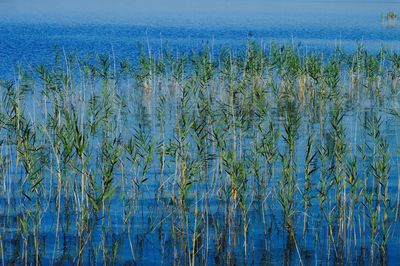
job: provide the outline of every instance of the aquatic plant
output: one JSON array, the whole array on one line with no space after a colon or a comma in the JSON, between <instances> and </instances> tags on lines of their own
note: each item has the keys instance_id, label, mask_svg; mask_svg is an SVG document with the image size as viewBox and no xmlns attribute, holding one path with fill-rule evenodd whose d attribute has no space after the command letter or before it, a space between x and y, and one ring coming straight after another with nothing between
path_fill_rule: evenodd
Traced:
<instances>
[{"instance_id":1,"label":"aquatic plant","mask_svg":"<svg viewBox=\"0 0 400 266\"><path fill-rule=\"evenodd\" d=\"M397 25L398 17L397 13L393 12L395 11L390 11L383 16L382 17L382 23L384 26L391 27L395 27Z\"/></svg>"},{"instance_id":2,"label":"aquatic plant","mask_svg":"<svg viewBox=\"0 0 400 266\"><path fill-rule=\"evenodd\" d=\"M0 258L2 263L29 264L143 264L160 262L181 265L274 263L276 254L283 255L286 264L335 263L355 263L360 256L372 263L386 262L399 243L396 233L399 227L399 213L398 142L391 139L398 134L398 83L400 60L396 52L383 50L373 55L361 44L351 53L338 49L329 54L304 49L300 46L268 44L251 40L243 49L205 47L189 52L167 49L152 50L149 45L140 47L138 60L116 59L113 53L82 56L57 53L54 64L32 68L20 66L15 81L1 81L0 131L0 206ZM47 239L50 230L54 237Z\"/></svg>"}]
</instances>

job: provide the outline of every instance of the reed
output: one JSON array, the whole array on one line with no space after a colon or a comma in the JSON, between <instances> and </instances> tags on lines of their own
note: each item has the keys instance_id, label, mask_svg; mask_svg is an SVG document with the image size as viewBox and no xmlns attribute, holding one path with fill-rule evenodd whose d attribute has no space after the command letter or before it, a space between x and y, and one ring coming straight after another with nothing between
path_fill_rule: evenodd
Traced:
<instances>
[{"instance_id":1,"label":"reed","mask_svg":"<svg viewBox=\"0 0 400 266\"><path fill-rule=\"evenodd\" d=\"M304 49L300 46L267 44L250 40L242 49L204 47L191 53L161 47L157 52L148 46L139 46L138 60L116 59L113 53L82 56L57 53L54 64L32 68L20 66L16 80L0 82L0 185L0 222L0 258L3 264L142 264L159 262L181 265L274 263L278 249L286 264L310 264L317 261L327 264L352 264L362 257L374 263L385 263L399 244L396 234L399 224L399 191L397 142L391 140L393 131L397 138L398 98L399 55L386 49L372 55L362 44L351 54L338 48L331 54ZM54 238L48 242L46 235L52 230Z\"/></svg>"}]
</instances>

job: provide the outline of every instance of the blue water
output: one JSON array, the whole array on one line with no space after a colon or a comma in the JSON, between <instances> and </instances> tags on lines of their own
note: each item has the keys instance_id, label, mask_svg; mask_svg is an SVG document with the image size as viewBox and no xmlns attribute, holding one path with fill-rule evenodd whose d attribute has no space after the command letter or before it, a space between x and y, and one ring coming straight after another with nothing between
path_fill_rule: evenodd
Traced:
<instances>
[{"instance_id":1,"label":"blue water","mask_svg":"<svg viewBox=\"0 0 400 266\"><path fill-rule=\"evenodd\" d=\"M67 54L75 51L81 54L90 53L113 53L116 58L134 57L138 54L137 43L142 43L150 46L155 51L167 46L183 51L200 49L206 43L213 45L216 49L222 46L237 47L244 45L249 37L267 44L271 42L302 44L306 49L333 50L337 45L347 50L353 50L362 42L370 51L375 52L382 47L394 50L400 50L400 27L385 27L382 23L382 16L389 11L400 12L400 4L396 1L370 1L366 0L346 1L319 0L313 1L251 1L247 2L237 1L216 1L215 3L193 4L189 1L172 1L171 6L161 5L156 1L138 1L133 4L120 0L113 4L83 5L72 1L69 5L56 0L53 5L43 0L26 2L22 1L0 1L0 76L9 76L15 74L15 64L27 64L32 66L53 62L56 46Z\"/></svg>"},{"instance_id":2,"label":"blue water","mask_svg":"<svg viewBox=\"0 0 400 266\"><path fill-rule=\"evenodd\" d=\"M321 51L328 55L338 46L347 51L354 51L360 43L367 48L368 52L377 53L381 47L400 52L400 27L387 27L382 24L381 17L388 11L400 12L400 3L396 1L369 1L365 0L347 1L300 1L288 0L280 2L272 1L206 1L201 4L188 1L172 1L170 5L158 6L159 2L153 0L146 3L136 2L138 6L120 0L114 5L102 3L97 6L85 4L81 7L77 1L59 6L41 1L0 1L0 79L12 79L16 77L18 64L34 68L42 64L52 64L57 53L64 55L75 53L81 55L97 53L105 53L113 55L117 61L123 58L136 59L139 53L138 43L157 54L162 49L171 48L178 53L199 50L205 45L209 45L217 53L220 48L226 46L237 50L246 45L249 38L268 46L271 42L299 44L305 52L316 50ZM265 245L261 218L258 212L248 214L255 226L251 228L251 245L255 250L254 261L273 264L282 263L288 257L297 257L294 250L285 246L287 236L272 219L267 226L273 229L268 237L274 241L267 243L268 249L260 248ZM171 225L167 222L155 231L146 231L151 221L145 222L139 216L132 219L136 232L146 232L142 239L138 237L134 241L139 251L139 264L156 264L166 255L174 253L167 248L171 241L169 232ZM120 249L124 251L119 258L121 262L130 261L130 249L125 236L121 231L121 208L112 209L111 219L116 232L104 232L110 242L117 240L121 243ZM54 229L54 212L50 211L43 217L43 239L47 239L49 247L43 259L44 264L50 264L55 236ZM326 261L325 247L323 243L319 249L314 246L314 239L307 239L303 251L309 254L309 262ZM218 215L209 218L214 223L224 226L224 206L216 206L212 203L213 212ZM384 130L389 138L395 138L399 125L388 119ZM71 231L64 234L63 244L67 247L76 245L76 231ZM64 263L72 262L75 255L68 247L60 251L57 246L57 254L64 258ZM389 245L390 263L395 264L399 257L395 250L399 245L396 241L393 245ZM351 113L346 124L350 129L359 119L359 113ZM149 202L145 209L145 217L158 206L152 206L151 195ZM216 249L210 248L210 261L217 263ZM362 250L357 248L355 257L363 258ZM155 220L163 220L163 214L161 210ZM358 132L349 133L350 139L354 139ZM161 250L161 243L166 243L167 251ZM113 200L115 206L120 205L119 198ZM394 159L396 152L394 144L391 151ZM0 206L6 206L6 201L2 198ZM13 247L14 239L9 239L9 246ZM393 183L391 187L394 192L398 183ZM292 254L286 254L285 248L292 250ZM19 221L7 221L15 226ZM171 262L172 258L164 258L166 263ZM392 167L394 177L397 169ZM393 237L398 239L398 230ZM9 215L3 219L9 219L14 215ZM101 240L95 239L94 245ZM90 252L97 247L90 247ZM318 227L309 229L317 231ZM274 205L270 211L272 216ZM315 227L319 226L315 219ZM304 139L300 145L305 145ZM98 225L98 231L103 229ZM216 242L213 237L210 242ZM7 254L14 253L9 250Z\"/></svg>"}]
</instances>

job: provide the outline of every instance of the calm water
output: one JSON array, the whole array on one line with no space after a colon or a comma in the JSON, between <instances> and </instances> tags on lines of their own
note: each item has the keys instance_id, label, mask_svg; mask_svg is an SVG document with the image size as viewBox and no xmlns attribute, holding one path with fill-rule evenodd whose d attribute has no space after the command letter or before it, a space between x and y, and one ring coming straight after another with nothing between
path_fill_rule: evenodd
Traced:
<instances>
[{"instance_id":1,"label":"calm water","mask_svg":"<svg viewBox=\"0 0 400 266\"><path fill-rule=\"evenodd\" d=\"M215 10L200 6L181 5L177 1L173 6L177 10L169 12L161 8L151 14L143 3L138 10L126 11L122 5L107 10L107 5L97 8L86 17L76 4L64 16L61 9L47 7L42 9L31 4L24 5L21 1L0 1L0 79L12 79L16 77L16 64L32 67L53 64L56 51L62 51L66 54L75 53L81 56L94 53L112 54L118 60L128 58L135 61L139 56L138 43L149 46L153 53L168 47L183 52L198 51L208 44L218 53L221 47L228 47L238 50L244 48L249 38L268 45L272 42L300 44L303 52L318 50L330 56L337 45L346 51L355 51L359 43L363 43L369 52L376 53L381 47L400 52L400 27L384 27L381 22L381 16L391 10L400 12L400 3L396 1L358 1L286 1L279 3L255 1L251 6L235 1L233 6L224 10L225 1L217 2ZM149 172L151 179L146 189L147 193L140 201L143 206L131 220L137 264L150 265L178 263L183 261L173 259L180 250L175 250L177 240L171 236L175 223L170 216L168 199L156 201L159 171L156 164ZM252 224L250 228L248 264L298 264L296 250L290 244L279 219L274 220L276 206L270 206L267 211L268 220L265 224L259 211L261 207L254 203L253 210L248 214ZM208 264L229 263L241 265L243 240L240 235L234 237L235 228L227 228L226 206L214 198L198 204L207 210L202 219L211 225L209 243L203 243L203 257L209 257ZM77 255L76 246L78 241L76 228L66 229L70 220L79 218L69 213L67 203L75 200L71 197L62 199L65 212L61 217L62 231L60 240L56 240L54 202L49 202L41 220L40 238L44 247L41 262L45 264L57 263L61 265L75 263ZM111 203L113 207L107 217L108 227L101 223L104 213L92 221L94 235L84 255L86 263L96 264L103 261L99 245L105 245L119 254L116 264L132 264L130 248L122 218L125 206L121 206L121 198L116 197ZM344 120L348 139L353 151L367 137L363 127L354 125L366 120L372 110L383 117L382 129L387 139L390 139L391 173L390 192L395 193L397 188L398 136L399 123L386 113L386 108L397 107L397 101L386 101L384 105L377 108L366 98L364 104L356 108L348 107ZM12 197L13 204L9 203L9 195L0 194L0 220L5 250L0 259L8 263L23 263L19 260L21 237L16 233L20 209L18 205L24 196ZM318 246L316 236L324 237L327 232L318 232L322 217L312 217L310 232L301 242L304 264L326 264L327 237ZM400 244L399 225L395 224L392 237L395 241L388 244L388 265L400 265ZM155 102L153 101L140 119L148 123L151 134L158 137L159 127L155 121ZM363 264L368 255L364 249L357 246L349 262ZM304 158L306 143L301 137L298 144L298 158ZM232 247L220 247L216 244L233 234ZM167 119L167 136L171 137L172 127L176 121L173 115ZM308 126L318 128L318 123L308 122L298 130L303 134L309 130ZM211 181L200 185L197 189L203 193L212 186ZM274 111L273 122L281 126L282 118ZM142 115L141 106L134 106L132 113ZM138 121L131 118L128 127L130 131ZM361 241L363 232L354 232ZM173 166L165 174L173 176ZM40 115L34 108L28 113ZM119 187L115 194L124 194ZM302 161L297 167L305 166ZM190 217L188 224L194 224ZM35 262L31 255L29 262ZM228 254L224 248L234 253Z\"/></svg>"},{"instance_id":2,"label":"calm water","mask_svg":"<svg viewBox=\"0 0 400 266\"><path fill-rule=\"evenodd\" d=\"M129 5L125 8L123 3L113 6L97 4L98 8L85 6L80 9L78 4L54 6L36 1L28 4L24 1L0 1L0 74L9 76L17 63L30 65L45 64L53 61L55 46L64 49L66 53L75 52L82 54L87 52L114 53L117 58L124 57L134 58L137 54L137 43L149 44L155 52L162 46L176 48L182 51L197 50L206 43L211 43L217 48L222 46L239 47L245 44L249 36L267 44L271 42L286 43L291 42L303 44L307 49L332 50L338 45L347 50L354 50L361 41L371 51L376 51L383 47L399 51L400 27L382 27L381 17L389 11L400 12L400 4L395 1L325 1L321 0L311 1L295 1L287 0L277 3L273 1L250 1L247 5L238 0L228 4L224 1L216 1L212 10L206 5L191 5L183 0L183 4L171 2L171 10L166 7L153 10L147 9L152 1L147 4ZM84 14L85 7L91 11Z\"/></svg>"}]
</instances>

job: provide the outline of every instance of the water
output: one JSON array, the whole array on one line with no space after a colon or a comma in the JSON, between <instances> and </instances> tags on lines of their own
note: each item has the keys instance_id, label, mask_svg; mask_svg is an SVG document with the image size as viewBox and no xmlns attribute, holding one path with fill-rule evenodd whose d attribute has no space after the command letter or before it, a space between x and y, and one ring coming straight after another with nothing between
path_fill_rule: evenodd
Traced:
<instances>
[{"instance_id":1,"label":"water","mask_svg":"<svg viewBox=\"0 0 400 266\"><path fill-rule=\"evenodd\" d=\"M212 43L217 47L224 46L239 47L244 45L249 35L258 40L262 40L266 43L273 42L285 43L290 42L301 43L310 49L331 50L338 45L348 50L354 50L359 42L363 42L371 51L377 51L383 46L388 49L399 50L398 37L400 33L400 27L389 28L382 26L381 17L389 11L400 11L399 3L395 2L355 1L323 1L285 1L281 2L269 1L261 3L254 1L246 5L238 1L228 4L223 1L216 2L212 11L207 8L207 4L192 7L187 3L181 4L177 1L175 9L161 8L155 10L146 8L153 3L130 5L124 9L124 2L114 6L97 4L98 8L92 8L84 15L85 8L73 2L60 6L44 5L45 1L33 1L29 5L25 1L7 2L0 2L0 70L3 76L11 73L10 69L18 63L33 65L49 63L53 61L55 47L63 48L68 53L73 51L83 54L87 52L114 52L117 57L135 57L137 53L136 43L149 43L152 49L157 51L162 43L182 51L197 50L205 43Z\"/></svg>"},{"instance_id":2,"label":"water","mask_svg":"<svg viewBox=\"0 0 400 266\"><path fill-rule=\"evenodd\" d=\"M128 170L132 165L125 154L114 175L117 186L107 208L99 210L84 222L76 202L80 195L79 162L67 169L69 193L61 195L60 219L57 224L57 209L55 164L51 149L46 146L51 162L47 162L40 200L42 208L38 233L25 233L21 228L21 219L27 219L26 209L35 211L35 198L28 200L21 187L19 180L25 176L22 164L16 170L12 167L15 162L15 145L2 143L2 188L0 192L0 241L0 260L12 264L35 263L35 240L40 242L40 263L45 264L77 264L81 258L84 264L130 264L147 265L168 264L188 264L194 251L197 264L299 264L298 247L304 265L315 264L340 263L326 221L327 213L320 211L317 198L313 198L307 233L302 233L303 212L300 205L296 213L296 244L285 230L281 207L274 196L282 173L282 164L278 159L274 166L276 179L265 192L267 206L260 200L255 198L257 187L253 172L249 174L249 211L246 215L250 225L246 244L248 256L244 256L244 244L242 215L240 211L228 211L234 203L219 198L226 183L216 180L218 168L217 147L210 144L206 148L212 157L208 166L211 172L203 182L195 181L186 200L187 210L180 209L177 200L179 190L174 153L168 155L165 176L164 193L160 193L161 179L160 161L155 154L139 192L133 180L141 175ZM213 11L206 4L192 6L184 2L174 1L170 10L160 7L148 11L148 6L157 2L141 3L138 8L127 11L121 1L113 7L103 3L87 14L75 2L59 7L46 5L44 0L39 5L8 1L0 2L0 77L6 79L17 79L17 63L25 69L34 69L39 65L53 66L56 54L61 52L61 57L76 52L82 59L87 54L108 54L117 62L127 57L136 66L139 55L138 42L157 56L161 49L171 49L178 54L196 52L208 44L216 56L222 47L230 47L237 53L245 48L249 38L268 47L271 42L300 45L302 53L307 54L313 51L323 52L326 57L332 55L337 45L347 52L354 52L361 42L370 54L376 54L382 47L399 52L400 27L384 27L381 22L381 16L391 10L400 11L400 5L396 2L359 1L254 2L248 6L236 0L227 8L224 1L216 2ZM375 94L362 96L358 101L346 94L344 122L346 138L350 151L361 161L362 155L358 149L366 143L371 144L365 125L373 113L382 117L381 132L389 142L390 171L388 187L392 202L396 202L398 179L398 133L400 122L387 112L389 108L398 108L398 94L392 95L388 87L389 74L385 72L383 102ZM144 125L144 131L159 144L161 126L157 118L158 94L153 91L148 95L132 80L124 80L117 91L128 104L128 117L113 116L117 132L121 132L125 141ZM347 238L344 254L346 264L363 264L369 263L371 242L366 236L370 233L367 214L360 203L356 212L355 224ZM320 134L320 120L305 108L299 111L303 123L299 129L296 150L297 172L299 191L304 188L304 165L308 132L315 132L315 143L331 140L329 133ZM41 94L42 83L38 81L34 87L35 94L29 96L25 103L25 115L39 127L45 124L45 108L52 110L53 101ZM173 143L179 107L179 91L169 79L166 94L166 144ZM400 247L399 222L393 224L385 256L375 258L375 263L396 265L400 259L398 251ZM102 135L91 136L89 168L98 183L102 165L99 161ZM284 113L278 101L272 100L268 115L264 119L271 122L284 133ZM249 153L255 140L253 127L243 137L242 153ZM89 98L91 85L101 97L101 79L92 84L87 79L83 94ZM359 172L363 181L365 171L372 171L369 165L372 159L370 152L364 163L359 162ZM69 104L79 106L79 93L72 93L67 96ZM227 93L210 89L209 94L222 101ZM190 109L200 113L197 98L190 98ZM318 156L318 168L312 179L317 185L322 159ZM191 250L195 229L200 233L196 242L197 250ZM281 153L285 151L285 142L281 136L277 144ZM217 101L212 104L213 112L221 120ZM195 154L195 139L190 138L191 153ZM10 137L3 128L0 135L5 140ZM76 225L87 225L83 234ZM46 134L40 130L40 141L46 139ZM369 174L367 189L373 189ZM83 80L76 68L77 81ZM302 198L298 192L296 200L301 202ZM273 93L269 90L268 97L273 99ZM349 86L346 79L343 91ZM228 145L233 141L227 136Z\"/></svg>"}]
</instances>

